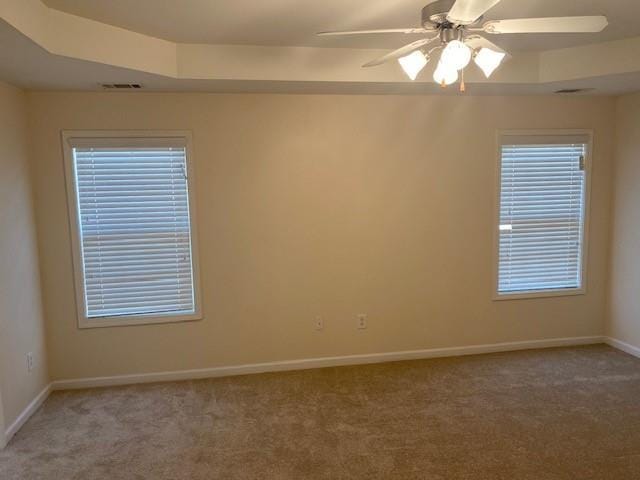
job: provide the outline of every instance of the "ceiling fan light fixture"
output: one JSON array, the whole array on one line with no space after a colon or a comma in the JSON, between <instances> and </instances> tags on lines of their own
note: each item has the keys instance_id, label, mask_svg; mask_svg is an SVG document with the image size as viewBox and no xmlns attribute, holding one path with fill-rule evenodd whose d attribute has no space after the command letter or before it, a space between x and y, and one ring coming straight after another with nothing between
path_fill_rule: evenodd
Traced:
<instances>
[{"instance_id":1,"label":"ceiling fan light fixture","mask_svg":"<svg viewBox=\"0 0 640 480\"><path fill-rule=\"evenodd\" d=\"M439 84L443 86L449 85L455 83L458 79L458 71L450 66L440 61L437 67L434 72L433 77L434 81Z\"/></svg>"},{"instance_id":2,"label":"ceiling fan light fixture","mask_svg":"<svg viewBox=\"0 0 640 480\"><path fill-rule=\"evenodd\" d=\"M470 63L472 54L471 49L461 41L457 40L452 40L447 45L443 51L441 57L441 61L447 66L456 70L462 70Z\"/></svg>"},{"instance_id":3,"label":"ceiling fan light fixture","mask_svg":"<svg viewBox=\"0 0 640 480\"><path fill-rule=\"evenodd\" d=\"M474 59L474 61L478 67L482 70L487 78L489 78L496 68L501 64L504 59L506 55L504 52L498 52L488 48L484 47L479 50Z\"/></svg>"},{"instance_id":4,"label":"ceiling fan light fixture","mask_svg":"<svg viewBox=\"0 0 640 480\"><path fill-rule=\"evenodd\" d=\"M416 79L418 75L428 63L429 57L419 50L416 50L410 54L405 56L398 59L398 61L405 73L412 81Z\"/></svg>"},{"instance_id":5,"label":"ceiling fan light fixture","mask_svg":"<svg viewBox=\"0 0 640 480\"><path fill-rule=\"evenodd\" d=\"M436 82L443 86L454 83L461 76L460 90L465 91L464 70L473 59L488 79L505 59L509 55L486 38L486 34L569 33L592 33L602 31L608 24L606 16L582 16L502 19L482 23L486 12L502 0L427 0L428 4L422 9L421 25L417 27L368 30L322 32L318 35L363 35L397 33L402 34L419 34L424 37L400 47L366 63L362 67L374 67L396 59L411 80L415 80L430 60L430 54L437 50L442 51L433 77Z\"/></svg>"}]
</instances>

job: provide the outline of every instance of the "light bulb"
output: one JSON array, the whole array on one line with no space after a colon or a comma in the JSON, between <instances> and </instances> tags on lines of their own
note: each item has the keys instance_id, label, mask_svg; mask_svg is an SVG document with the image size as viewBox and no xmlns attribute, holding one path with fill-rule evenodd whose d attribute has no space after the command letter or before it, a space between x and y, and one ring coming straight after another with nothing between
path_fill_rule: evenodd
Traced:
<instances>
[{"instance_id":1,"label":"light bulb","mask_svg":"<svg viewBox=\"0 0 640 480\"><path fill-rule=\"evenodd\" d=\"M433 77L435 82L441 85L449 85L457 81L458 77L458 73L456 69L449 66L440 61L434 73Z\"/></svg>"},{"instance_id":2,"label":"light bulb","mask_svg":"<svg viewBox=\"0 0 640 480\"><path fill-rule=\"evenodd\" d=\"M474 60L477 65L482 69L486 77L489 78L494 71L502 62L506 55L504 52L499 52L483 47L476 55Z\"/></svg>"},{"instance_id":3,"label":"light bulb","mask_svg":"<svg viewBox=\"0 0 640 480\"><path fill-rule=\"evenodd\" d=\"M470 62L472 53L469 47L459 40L453 40L447 44L441 56L441 62L453 69L460 70L466 67Z\"/></svg>"},{"instance_id":4,"label":"light bulb","mask_svg":"<svg viewBox=\"0 0 640 480\"><path fill-rule=\"evenodd\" d=\"M419 50L417 50L406 56L399 58L398 61L404 71L411 80L415 80L417 76L427 64L429 59L426 55Z\"/></svg>"}]
</instances>

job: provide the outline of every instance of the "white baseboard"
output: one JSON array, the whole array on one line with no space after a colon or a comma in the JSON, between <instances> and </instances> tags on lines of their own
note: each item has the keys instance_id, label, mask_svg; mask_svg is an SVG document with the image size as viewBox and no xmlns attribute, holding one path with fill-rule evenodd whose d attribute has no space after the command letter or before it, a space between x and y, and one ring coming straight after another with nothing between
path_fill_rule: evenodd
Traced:
<instances>
[{"instance_id":1,"label":"white baseboard","mask_svg":"<svg viewBox=\"0 0 640 480\"><path fill-rule=\"evenodd\" d=\"M34 398L20 414L17 418L5 431L5 446L12 438L26 422L39 408L53 391L52 384L49 384Z\"/></svg>"},{"instance_id":2,"label":"white baseboard","mask_svg":"<svg viewBox=\"0 0 640 480\"><path fill-rule=\"evenodd\" d=\"M614 338L610 337L605 337L604 341L609 345L615 348L625 352L636 357L640 358L640 348L630 344Z\"/></svg>"},{"instance_id":3,"label":"white baseboard","mask_svg":"<svg viewBox=\"0 0 640 480\"><path fill-rule=\"evenodd\" d=\"M53 390L63 390L158 382L187 380L272 372L341 366L380 363L396 361L458 356L531 349L582 345L604 343L604 338L600 336L559 338L456 347L357 355L316 358L209 368L201 369L112 376L61 380L57 380L52 383Z\"/></svg>"},{"instance_id":4,"label":"white baseboard","mask_svg":"<svg viewBox=\"0 0 640 480\"><path fill-rule=\"evenodd\" d=\"M57 380L48 385L38 394L5 432L4 443L8 443L11 439L44 402L52 391L157 382L187 380L283 371L299 370L328 367L380 363L397 361L459 356L532 349L607 343L614 347L640 357L640 349L615 339L597 336L560 338L466 346L358 355L327 357L209 368L201 369L86 378L63 380ZM0 449L4 447L0 442Z\"/></svg>"}]
</instances>

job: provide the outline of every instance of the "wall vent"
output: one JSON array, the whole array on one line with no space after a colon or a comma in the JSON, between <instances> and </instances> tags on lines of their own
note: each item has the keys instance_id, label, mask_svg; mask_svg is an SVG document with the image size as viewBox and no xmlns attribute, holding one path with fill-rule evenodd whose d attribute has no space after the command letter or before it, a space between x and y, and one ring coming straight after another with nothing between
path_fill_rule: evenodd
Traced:
<instances>
[{"instance_id":1,"label":"wall vent","mask_svg":"<svg viewBox=\"0 0 640 480\"><path fill-rule=\"evenodd\" d=\"M582 93L595 90L594 88L570 88L566 89L561 89L554 92L557 94L571 94Z\"/></svg>"},{"instance_id":2,"label":"wall vent","mask_svg":"<svg viewBox=\"0 0 640 480\"><path fill-rule=\"evenodd\" d=\"M102 88L107 89L141 89L142 85L140 84L126 83L104 83L106 84L101 84Z\"/></svg>"}]
</instances>

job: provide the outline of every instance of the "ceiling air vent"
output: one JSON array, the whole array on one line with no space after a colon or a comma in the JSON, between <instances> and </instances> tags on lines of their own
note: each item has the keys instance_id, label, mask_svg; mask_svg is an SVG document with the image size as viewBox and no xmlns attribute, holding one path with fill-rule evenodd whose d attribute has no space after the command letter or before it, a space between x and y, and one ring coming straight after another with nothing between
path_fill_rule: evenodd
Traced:
<instances>
[{"instance_id":1,"label":"ceiling air vent","mask_svg":"<svg viewBox=\"0 0 640 480\"><path fill-rule=\"evenodd\" d=\"M557 94L571 94L582 93L595 90L594 88L575 88L571 89L561 89L554 92Z\"/></svg>"},{"instance_id":2,"label":"ceiling air vent","mask_svg":"<svg viewBox=\"0 0 640 480\"><path fill-rule=\"evenodd\" d=\"M100 85L105 89L141 89L142 85L140 84L124 83L106 83Z\"/></svg>"}]
</instances>

